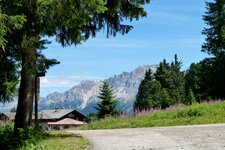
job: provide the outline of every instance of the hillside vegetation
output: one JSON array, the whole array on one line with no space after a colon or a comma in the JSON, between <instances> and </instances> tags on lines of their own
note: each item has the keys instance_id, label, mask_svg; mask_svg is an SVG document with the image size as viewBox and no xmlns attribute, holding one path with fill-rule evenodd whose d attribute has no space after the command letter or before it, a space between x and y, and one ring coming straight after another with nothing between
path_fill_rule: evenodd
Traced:
<instances>
[{"instance_id":1,"label":"hillside vegetation","mask_svg":"<svg viewBox=\"0 0 225 150\"><path fill-rule=\"evenodd\" d=\"M110 117L103 120L90 122L92 123L81 128L82 129L104 129L127 128L132 128L149 127L172 126L188 125L201 124L208 124L225 123L225 101L218 101L216 102L203 103L199 104L196 103L190 106L181 106L171 107L165 110L151 110L153 111L140 112L139 114L130 116L125 116L123 115L119 117L115 118Z\"/></svg>"},{"instance_id":2,"label":"hillside vegetation","mask_svg":"<svg viewBox=\"0 0 225 150\"><path fill-rule=\"evenodd\" d=\"M85 139L77 135L76 135L62 131L52 131L48 133L48 137L44 140L42 140L36 144L40 147L43 149L50 150L83 150L87 148L88 143L87 139ZM30 147L27 147L27 150L30 150ZM22 149L20 150L24 150L26 149ZM35 147L34 149L36 150Z\"/></svg>"},{"instance_id":3,"label":"hillside vegetation","mask_svg":"<svg viewBox=\"0 0 225 150\"><path fill-rule=\"evenodd\" d=\"M63 131L51 131L47 132L43 130L40 128L29 128L27 132L20 130L20 132L16 138L13 134L13 123L8 123L8 124L4 126L0 126L0 149L3 150L63 150L82 150L87 148L88 143L87 139L85 139L77 135Z\"/></svg>"}]
</instances>

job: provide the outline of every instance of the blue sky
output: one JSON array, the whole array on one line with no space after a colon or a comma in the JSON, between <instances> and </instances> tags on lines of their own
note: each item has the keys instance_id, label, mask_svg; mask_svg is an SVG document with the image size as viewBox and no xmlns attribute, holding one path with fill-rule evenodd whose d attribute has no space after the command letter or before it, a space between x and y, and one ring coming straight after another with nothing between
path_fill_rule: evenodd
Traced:
<instances>
[{"instance_id":1,"label":"blue sky","mask_svg":"<svg viewBox=\"0 0 225 150\"><path fill-rule=\"evenodd\" d=\"M183 61L183 69L187 69L192 62L198 62L207 56L205 53L201 52L201 46L204 41L204 37L201 32L205 25L201 18L205 11L205 0L152 0L150 4L145 6L148 13L148 17L131 23L135 28L128 34L123 36L119 35L115 37L106 38L105 34L103 31L97 34L97 36L80 45L63 48L58 44L53 41L51 45L48 45L48 49L44 53L50 58L55 58L62 63L50 69L44 78L41 79L41 96L45 96L53 91L63 92L83 80L101 80L124 72L129 72L139 66L157 64L165 58L169 62L173 60L174 54L178 54L178 58Z\"/></svg>"}]
</instances>

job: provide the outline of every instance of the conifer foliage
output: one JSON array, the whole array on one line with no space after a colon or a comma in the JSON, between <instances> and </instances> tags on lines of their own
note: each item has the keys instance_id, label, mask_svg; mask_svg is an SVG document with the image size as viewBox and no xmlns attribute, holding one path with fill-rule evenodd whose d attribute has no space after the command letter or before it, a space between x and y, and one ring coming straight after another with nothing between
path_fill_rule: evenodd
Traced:
<instances>
[{"instance_id":1,"label":"conifer foliage","mask_svg":"<svg viewBox=\"0 0 225 150\"><path fill-rule=\"evenodd\" d=\"M161 87L160 83L158 81L154 80L154 78L152 74L152 72L149 68L149 70L147 70L145 74L145 78L141 81L138 91L138 92L136 96L136 101L134 103L134 110L140 110L152 108L157 106L157 102L156 97L155 95L160 91Z\"/></svg>"},{"instance_id":2,"label":"conifer foliage","mask_svg":"<svg viewBox=\"0 0 225 150\"><path fill-rule=\"evenodd\" d=\"M107 116L114 116L118 114L118 110L116 109L117 101L115 101L115 97L113 95L113 91L111 86L109 82L104 81L102 87L100 88L100 92L98 98L100 98L102 101L97 105L99 106L95 108L98 110L98 118L105 118Z\"/></svg>"},{"instance_id":3,"label":"conifer foliage","mask_svg":"<svg viewBox=\"0 0 225 150\"><path fill-rule=\"evenodd\" d=\"M150 0L0 0L0 59L9 59L4 62L0 60L0 69L7 70L11 67L4 65L9 60L13 60L12 62L13 66L18 65L18 68L12 69L6 74L10 74L9 78L5 73L0 75L0 95L1 101L6 101L11 97L11 93L5 95L5 92L15 91L12 87L17 79L20 79L18 94L18 103L16 117L15 115L14 133L17 134L20 128L26 130L31 123L34 93L34 86L35 76L40 72L45 72L52 66L58 64L58 60L46 58L42 51L50 41L43 38L48 37L52 37L63 46L67 46L80 44L91 37L95 37L98 32L105 29L107 38L109 36L115 36L118 34L126 34L134 27L125 20L138 20L143 17L147 17L147 13L144 9L143 5L150 2ZM18 76L11 78L16 71L20 71Z\"/></svg>"},{"instance_id":4,"label":"conifer foliage","mask_svg":"<svg viewBox=\"0 0 225 150\"><path fill-rule=\"evenodd\" d=\"M205 36L206 34L206 41L203 45L202 47L202 51L215 56L218 57L224 56L225 54L225 0L214 0L214 2L206 2L206 8L207 10L204 16L203 15L203 19L208 26L209 27L205 28L204 29L202 32Z\"/></svg>"},{"instance_id":5,"label":"conifer foliage","mask_svg":"<svg viewBox=\"0 0 225 150\"><path fill-rule=\"evenodd\" d=\"M153 76L151 70L149 70L146 72L144 80L143 79L141 83L136 97L136 101L134 103L134 110L139 110L155 108L160 108L164 109L170 106L171 105L177 104L179 103L190 104L191 102L185 98L185 78L184 74L185 73L180 70L181 69L182 61L179 61L177 55L175 55L174 60L170 65L165 59L161 62L160 63L155 74Z\"/></svg>"},{"instance_id":6,"label":"conifer foliage","mask_svg":"<svg viewBox=\"0 0 225 150\"><path fill-rule=\"evenodd\" d=\"M207 10L203 18L207 26L202 32L206 37L205 42L202 46L202 51L207 53L211 55L211 57L207 58L200 62L201 67L200 72L200 87L201 95L203 95L203 98L212 99L224 99L225 97L225 85L224 87L225 81L225 27L225 0L213 0L215 1L206 2L206 8Z\"/></svg>"}]
</instances>

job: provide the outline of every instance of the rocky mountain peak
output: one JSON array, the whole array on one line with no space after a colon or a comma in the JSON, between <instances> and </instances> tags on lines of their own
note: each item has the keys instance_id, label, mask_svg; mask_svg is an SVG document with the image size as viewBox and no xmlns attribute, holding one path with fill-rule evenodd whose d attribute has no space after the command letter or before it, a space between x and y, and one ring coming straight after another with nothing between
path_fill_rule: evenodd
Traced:
<instances>
[{"instance_id":1,"label":"rocky mountain peak","mask_svg":"<svg viewBox=\"0 0 225 150\"><path fill-rule=\"evenodd\" d=\"M52 109L53 105L55 107L74 108L84 112L85 113L90 113L95 111L94 106L97 106L96 105L99 100L97 97L100 91L100 86L102 82L101 81L97 81L85 80L80 83L80 84L73 87L67 91L63 93L53 92L55 93L50 94L40 102L40 110L43 109ZM131 110L132 108L136 93L137 93L139 85L141 81L144 77L145 73L150 68L153 72L153 74L156 70L157 66L155 65L149 66L151 65L144 65L138 67L134 70L130 72L123 72L122 74L116 75L105 80L111 84L114 94L119 101L119 105L122 110L127 111Z\"/></svg>"}]
</instances>

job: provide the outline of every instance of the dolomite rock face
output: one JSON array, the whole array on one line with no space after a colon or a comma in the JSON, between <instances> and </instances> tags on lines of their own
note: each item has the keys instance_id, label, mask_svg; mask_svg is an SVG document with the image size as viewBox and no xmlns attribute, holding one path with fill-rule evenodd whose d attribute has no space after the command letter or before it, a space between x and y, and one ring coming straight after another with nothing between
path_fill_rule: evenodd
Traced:
<instances>
[{"instance_id":1,"label":"dolomite rock face","mask_svg":"<svg viewBox=\"0 0 225 150\"><path fill-rule=\"evenodd\" d=\"M96 106L99 101L97 97L99 93L102 82L100 81L93 81L85 80L80 83L80 84L73 87L67 91L63 93L61 93L55 92L48 95L44 98L41 98L41 100L39 104L39 110L46 109L63 108L77 109L86 114L92 113L96 111L94 107ZM157 66L155 65L145 65L137 68L131 72L123 72L122 74L116 75L105 80L109 82L113 88L113 92L117 99L119 103L118 102L118 107L122 110L127 112L132 111L133 103L139 87L141 80L143 80L146 70L151 69L154 74L156 71Z\"/></svg>"}]
</instances>

